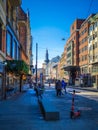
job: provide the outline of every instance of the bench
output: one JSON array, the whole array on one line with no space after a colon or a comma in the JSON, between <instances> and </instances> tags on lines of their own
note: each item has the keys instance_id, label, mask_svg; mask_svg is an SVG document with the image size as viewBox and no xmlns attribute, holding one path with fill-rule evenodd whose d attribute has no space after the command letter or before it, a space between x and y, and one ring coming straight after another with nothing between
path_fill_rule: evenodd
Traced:
<instances>
[{"instance_id":1,"label":"bench","mask_svg":"<svg viewBox=\"0 0 98 130\"><path fill-rule=\"evenodd\" d=\"M45 120L59 120L60 116L58 109L48 100L44 99L40 99L39 102L42 112L44 116Z\"/></svg>"}]
</instances>

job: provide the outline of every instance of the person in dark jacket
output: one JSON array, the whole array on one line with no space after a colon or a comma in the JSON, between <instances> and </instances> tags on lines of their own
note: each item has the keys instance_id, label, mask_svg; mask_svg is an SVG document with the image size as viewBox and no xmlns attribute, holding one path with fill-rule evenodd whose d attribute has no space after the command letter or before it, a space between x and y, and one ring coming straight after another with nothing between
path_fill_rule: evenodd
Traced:
<instances>
[{"instance_id":1,"label":"person in dark jacket","mask_svg":"<svg viewBox=\"0 0 98 130\"><path fill-rule=\"evenodd\" d=\"M61 93L62 85L60 80L59 79L56 83L56 93L58 97L60 95L61 97Z\"/></svg>"}]
</instances>

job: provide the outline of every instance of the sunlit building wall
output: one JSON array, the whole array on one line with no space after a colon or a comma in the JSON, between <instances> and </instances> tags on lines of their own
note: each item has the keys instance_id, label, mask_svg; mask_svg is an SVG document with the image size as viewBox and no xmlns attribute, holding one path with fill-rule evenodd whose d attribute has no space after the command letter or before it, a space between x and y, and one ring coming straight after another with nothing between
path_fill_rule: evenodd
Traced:
<instances>
[{"instance_id":1,"label":"sunlit building wall","mask_svg":"<svg viewBox=\"0 0 98 130\"><path fill-rule=\"evenodd\" d=\"M7 18L6 21L7 19L6 23L7 21L6 26L6 59L9 60L20 60L21 58L20 51L21 47L19 41L19 34L17 24L17 17L18 19L17 11L17 7L21 5L21 0L15 0L13 3L11 0L7 0L6 3L6 14ZM16 84L18 77L13 74L9 72L6 77L7 85L8 86L10 87L11 85L15 86L13 85Z\"/></svg>"},{"instance_id":2,"label":"sunlit building wall","mask_svg":"<svg viewBox=\"0 0 98 130\"><path fill-rule=\"evenodd\" d=\"M89 59L88 52L88 29L89 25L88 24L88 20L85 20L81 25L79 32L79 63L81 74L87 74L88 72L88 57Z\"/></svg>"},{"instance_id":3,"label":"sunlit building wall","mask_svg":"<svg viewBox=\"0 0 98 130\"><path fill-rule=\"evenodd\" d=\"M89 25L90 23L89 30L88 42L88 46L89 60L89 71L91 74L93 78L93 86L98 88L98 12L96 15L92 16L89 20Z\"/></svg>"}]
</instances>

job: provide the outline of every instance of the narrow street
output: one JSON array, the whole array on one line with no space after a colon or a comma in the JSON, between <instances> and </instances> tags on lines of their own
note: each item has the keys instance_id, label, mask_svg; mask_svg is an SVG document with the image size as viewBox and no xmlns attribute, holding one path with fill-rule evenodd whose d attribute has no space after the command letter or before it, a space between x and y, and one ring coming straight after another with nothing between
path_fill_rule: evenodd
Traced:
<instances>
[{"instance_id":1,"label":"narrow street","mask_svg":"<svg viewBox=\"0 0 98 130\"><path fill-rule=\"evenodd\" d=\"M13 97L4 101L1 101L0 104L0 130L55 130L53 129L60 130L98 130L98 99L98 93L94 92L85 91L80 90L76 90L75 101L75 106L74 104L75 110L81 110L81 116L78 118L74 119L70 119L70 113L72 101L72 89L70 88L67 89L67 93L68 94L57 97L56 94L55 89L53 86L49 87L47 86L44 93L43 98L47 97L49 101L50 101L59 109L60 113L60 120L54 121L45 121L41 112L40 109L37 98L33 90L31 89L30 89L26 92L24 92Z\"/></svg>"},{"instance_id":2,"label":"narrow street","mask_svg":"<svg viewBox=\"0 0 98 130\"><path fill-rule=\"evenodd\" d=\"M98 130L98 0L84 0L80 1L76 0L19 0L0 0L0 130Z\"/></svg>"}]
</instances>

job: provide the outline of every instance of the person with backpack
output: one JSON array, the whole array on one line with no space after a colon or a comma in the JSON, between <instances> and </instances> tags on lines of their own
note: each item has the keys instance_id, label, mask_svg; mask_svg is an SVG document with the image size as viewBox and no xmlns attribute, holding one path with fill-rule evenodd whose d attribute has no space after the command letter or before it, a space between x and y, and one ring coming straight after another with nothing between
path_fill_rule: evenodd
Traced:
<instances>
[{"instance_id":1,"label":"person with backpack","mask_svg":"<svg viewBox=\"0 0 98 130\"><path fill-rule=\"evenodd\" d=\"M66 94L66 89L67 84L64 80L64 78L61 83L62 83L62 90L64 90Z\"/></svg>"}]
</instances>

